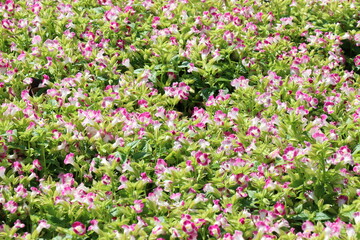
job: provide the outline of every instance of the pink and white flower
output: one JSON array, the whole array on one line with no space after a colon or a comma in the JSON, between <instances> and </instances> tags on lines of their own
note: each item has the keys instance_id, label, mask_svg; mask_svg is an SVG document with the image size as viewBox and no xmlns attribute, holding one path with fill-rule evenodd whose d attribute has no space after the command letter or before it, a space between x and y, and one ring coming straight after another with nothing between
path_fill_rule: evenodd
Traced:
<instances>
[{"instance_id":1,"label":"pink and white flower","mask_svg":"<svg viewBox=\"0 0 360 240\"><path fill-rule=\"evenodd\" d=\"M84 224L78 221L77 221L72 224L72 228L75 233L80 236L84 235L86 232L86 228Z\"/></svg>"}]
</instances>

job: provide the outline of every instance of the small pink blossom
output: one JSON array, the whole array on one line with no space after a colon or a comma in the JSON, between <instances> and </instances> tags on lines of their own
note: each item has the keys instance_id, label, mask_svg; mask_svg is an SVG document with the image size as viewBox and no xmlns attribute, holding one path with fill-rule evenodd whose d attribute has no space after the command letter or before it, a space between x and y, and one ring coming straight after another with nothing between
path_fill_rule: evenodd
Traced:
<instances>
[{"instance_id":1,"label":"small pink blossom","mask_svg":"<svg viewBox=\"0 0 360 240\"><path fill-rule=\"evenodd\" d=\"M98 226L98 221L94 219L90 221L90 226L88 227L88 231L93 231L97 233L99 233L100 230Z\"/></svg>"},{"instance_id":2,"label":"small pink blossom","mask_svg":"<svg viewBox=\"0 0 360 240\"><path fill-rule=\"evenodd\" d=\"M38 169L40 172L42 169L42 167L40 161L37 159L35 159L32 163L34 168Z\"/></svg>"},{"instance_id":3,"label":"small pink blossom","mask_svg":"<svg viewBox=\"0 0 360 240\"><path fill-rule=\"evenodd\" d=\"M77 221L73 223L72 226L73 231L78 235L82 236L83 235L86 233L86 228L84 224L78 221Z\"/></svg>"},{"instance_id":4,"label":"small pink blossom","mask_svg":"<svg viewBox=\"0 0 360 240\"><path fill-rule=\"evenodd\" d=\"M337 202L338 206L342 206L342 205L346 204L347 200L348 202L348 197L343 195L342 195L338 197Z\"/></svg>"},{"instance_id":5,"label":"small pink blossom","mask_svg":"<svg viewBox=\"0 0 360 240\"><path fill-rule=\"evenodd\" d=\"M211 161L209 158L209 154L201 152L202 151L199 151L195 153L195 156L197 163L203 166L209 165Z\"/></svg>"},{"instance_id":6,"label":"small pink blossom","mask_svg":"<svg viewBox=\"0 0 360 240\"><path fill-rule=\"evenodd\" d=\"M103 184L106 185L112 184L111 183L111 177L106 174L105 173L102 177L102 179L101 179Z\"/></svg>"},{"instance_id":7,"label":"small pink blossom","mask_svg":"<svg viewBox=\"0 0 360 240\"><path fill-rule=\"evenodd\" d=\"M189 73L193 72L197 72L198 70L197 66L196 68L194 64L195 63L190 63L189 65L189 69L187 70Z\"/></svg>"},{"instance_id":8,"label":"small pink blossom","mask_svg":"<svg viewBox=\"0 0 360 240\"><path fill-rule=\"evenodd\" d=\"M43 219L44 220L39 220L38 223L38 225L35 231L39 234L43 229L48 229L52 226L51 225L47 223L47 221Z\"/></svg>"},{"instance_id":9,"label":"small pink blossom","mask_svg":"<svg viewBox=\"0 0 360 240\"><path fill-rule=\"evenodd\" d=\"M24 225L20 220L21 219L17 219L14 223L14 227L17 228L24 228L25 227L25 223Z\"/></svg>"},{"instance_id":10,"label":"small pink blossom","mask_svg":"<svg viewBox=\"0 0 360 240\"><path fill-rule=\"evenodd\" d=\"M5 209L9 211L9 212L13 214L14 213L17 211L18 205L15 201L11 200L7 202L4 205Z\"/></svg>"},{"instance_id":11,"label":"small pink blossom","mask_svg":"<svg viewBox=\"0 0 360 240\"><path fill-rule=\"evenodd\" d=\"M148 107L148 103L145 99L142 99L138 100L138 105L141 107L147 108Z\"/></svg>"},{"instance_id":12,"label":"small pink blossom","mask_svg":"<svg viewBox=\"0 0 360 240\"><path fill-rule=\"evenodd\" d=\"M74 153L71 153L67 154L67 155L64 160L64 164L67 165L69 164L72 165L74 164Z\"/></svg>"},{"instance_id":13,"label":"small pink blossom","mask_svg":"<svg viewBox=\"0 0 360 240\"><path fill-rule=\"evenodd\" d=\"M260 137L261 132L259 128L255 126L251 126L251 128L250 126L247 132L247 135L253 136L257 138Z\"/></svg>"},{"instance_id":14,"label":"small pink blossom","mask_svg":"<svg viewBox=\"0 0 360 240\"><path fill-rule=\"evenodd\" d=\"M355 212L353 215L354 220L356 225L360 224L360 212Z\"/></svg>"},{"instance_id":15,"label":"small pink blossom","mask_svg":"<svg viewBox=\"0 0 360 240\"><path fill-rule=\"evenodd\" d=\"M186 220L183 222L182 229L185 233L189 235L193 235L197 233L197 229L194 223L189 220Z\"/></svg>"},{"instance_id":16,"label":"small pink blossom","mask_svg":"<svg viewBox=\"0 0 360 240\"><path fill-rule=\"evenodd\" d=\"M2 166L0 166L0 178L4 179L5 177L6 167Z\"/></svg>"},{"instance_id":17,"label":"small pink blossom","mask_svg":"<svg viewBox=\"0 0 360 240\"><path fill-rule=\"evenodd\" d=\"M315 132L312 136L315 140L321 143L325 141L328 141L328 139L325 134L324 134L319 131L317 132Z\"/></svg>"},{"instance_id":18,"label":"small pink blossom","mask_svg":"<svg viewBox=\"0 0 360 240\"><path fill-rule=\"evenodd\" d=\"M216 225L210 225L208 229L209 231L209 233L210 235L215 237L218 238L221 236L221 231L219 226L215 224Z\"/></svg>"},{"instance_id":19,"label":"small pink blossom","mask_svg":"<svg viewBox=\"0 0 360 240\"><path fill-rule=\"evenodd\" d=\"M235 87L236 89L241 88L245 88L249 86L248 83L249 83L249 79L247 79L243 76L238 77L240 78L235 79L231 82L231 86Z\"/></svg>"},{"instance_id":20,"label":"small pink blossom","mask_svg":"<svg viewBox=\"0 0 360 240\"><path fill-rule=\"evenodd\" d=\"M284 215L286 214L285 205L279 202L277 202L274 206L274 213L278 215Z\"/></svg>"},{"instance_id":21,"label":"small pink blossom","mask_svg":"<svg viewBox=\"0 0 360 240\"><path fill-rule=\"evenodd\" d=\"M360 65L360 55L357 55L354 59L354 63L356 67L359 67Z\"/></svg>"},{"instance_id":22,"label":"small pink blossom","mask_svg":"<svg viewBox=\"0 0 360 240\"><path fill-rule=\"evenodd\" d=\"M315 229L314 224L311 222L307 220L308 221L305 221L302 225L302 229L304 232L305 233L313 232Z\"/></svg>"},{"instance_id":23,"label":"small pink blossom","mask_svg":"<svg viewBox=\"0 0 360 240\"><path fill-rule=\"evenodd\" d=\"M140 213L142 212L144 207L144 203L142 203L142 200L134 200L134 205L130 207L134 210L135 210L136 213Z\"/></svg>"}]
</instances>

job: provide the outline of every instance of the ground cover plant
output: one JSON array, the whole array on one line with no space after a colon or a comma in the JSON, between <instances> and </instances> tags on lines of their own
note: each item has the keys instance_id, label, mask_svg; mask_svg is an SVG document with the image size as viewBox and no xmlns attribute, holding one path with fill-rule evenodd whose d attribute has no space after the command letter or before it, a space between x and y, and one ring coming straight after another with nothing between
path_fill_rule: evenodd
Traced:
<instances>
[{"instance_id":1,"label":"ground cover plant","mask_svg":"<svg viewBox=\"0 0 360 240\"><path fill-rule=\"evenodd\" d=\"M246 0L241 1L225 0L140 0L120 1L112 0L42 1L38 0L18 1L6 0L0 4L0 238L5 239L261 239L360 239L360 90L360 2L355 0L278 0L274 1Z\"/></svg>"}]
</instances>

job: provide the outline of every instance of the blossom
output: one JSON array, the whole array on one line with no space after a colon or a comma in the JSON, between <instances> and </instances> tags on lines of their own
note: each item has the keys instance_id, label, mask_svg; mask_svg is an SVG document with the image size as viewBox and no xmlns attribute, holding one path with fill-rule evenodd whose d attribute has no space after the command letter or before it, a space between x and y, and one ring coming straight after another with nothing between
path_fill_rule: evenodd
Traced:
<instances>
[{"instance_id":1,"label":"blossom","mask_svg":"<svg viewBox=\"0 0 360 240\"><path fill-rule=\"evenodd\" d=\"M209 158L209 154L201 152L202 151L199 151L195 153L195 156L197 163L203 166L206 166L210 164L211 160Z\"/></svg>"},{"instance_id":2,"label":"blossom","mask_svg":"<svg viewBox=\"0 0 360 240\"><path fill-rule=\"evenodd\" d=\"M112 184L111 183L111 177L106 174L104 174L101 179L103 184L106 185Z\"/></svg>"},{"instance_id":3,"label":"blossom","mask_svg":"<svg viewBox=\"0 0 360 240\"><path fill-rule=\"evenodd\" d=\"M144 203L142 203L142 200L134 200L134 206L131 206L131 208L135 210L136 213L140 213L142 212L144 207Z\"/></svg>"},{"instance_id":4,"label":"blossom","mask_svg":"<svg viewBox=\"0 0 360 240\"><path fill-rule=\"evenodd\" d=\"M360 224L360 212L354 212L353 215L354 220L356 225Z\"/></svg>"},{"instance_id":5,"label":"blossom","mask_svg":"<svg viewBox=\"0 0 360 240\"><path fill-rule=\"evenodd\" d=\"M274 206L274 213L278 215L284 215L286 214L285 205L279 202L277 202Z\"/></svg>"},{"instance_id":6,"label":"blossom","mask_svg":"<svg viewBox=\"0 0 360 240\"><path fill-rule=\"evenodd\" d=\"M38 169L40 172L42 169L42 167L40 161L38 159L34 159L36 160L33 160L32 164L34 168Z\"/></svg>"},{"instance_id":7,"label":"blossom","mask_svg":"<svg viewBox=\"0 0 360 240\"><path fill-rule=\"evenodd\" d=\"M14 223L14 227L17 228L24 228L25 227L25 223L24 225L20 220L21 219L17 219Z\"/></svg>"},{"instance_id":8,"label":"blossom","mask_svg":"<svg viewBox=\"0 0 360 240\"><path fill-rule=\"evenodd\" d=\"M14 213L17 211L18 205L15 201L11 200L7 202L4 205L5 209L9 211L9 212L13 214Z\"/></svg>"},{"instance_id":9,"label":"blossom","mask_svg":"<svg viewBox=\"0 0 360 240\"><path fill-rule=\"evenodd\" d=\"M74 153L70 153L68 154L67 154L64 160L64 164L67 165L69 164L72 165L74 164Z\"/></svg>"},{"instance_id":10,"label":"blossom","mask_svg":"<svg viewBox=\"0 0 360 240\"><path fill-rule=\"evenodd\" d=\"M191 89L188 85L183 82L174 82L172 85L172 87L164 87L165 95L172 97L178 97L176 98L187 100L189 95L189 92Z\"/></svg>"},{"instance_id":11,"label":"blossom","mask_svg":"<svg viewBox=\"0 0 360 240\"><path fill-rule=\"evenodd\" d=\"M100 230L98 225L98 221L95 219L94 219L90 221L90 226L88 227L88 231L93 231L97 233L99 233Z\"/></svg>"},{"instance_id":12,"label":"blossom","mask_svg":"<svg viewBox=\"0 0 360 240\"><path fill-rule=\"evenodd\" d=\"M344 195L342 195L338 197L337 200L338 206L342 206L344 204L348 201L348 197Z\"/></svg>"},{"instance_id":13,"label":"blossom","mask_svg":"<svg viewBox=\"0 0 360 240\"><path fill-rule=\"evenodd\" d=\"M356 67L359 67L360 65L360 55L357 55L354 59L354 63Z\"/></svg>"},{"instance_id":14,"label":"blossom","mask_svg":"<svg viewBox=\"0 0 360 240\"><path fill-rule=\"evenodd\" d=\"M307 220L308 221L305 221L302 225L302 230L306 233L313 232L315 230L314 225L313 223Z\"/></svg>"},{"instance_id":15,"label":"blossom","mask_svg":"<svg viewBox=\"0 0 360 240\"><path fill-rule=\"evenodd\" d=\"M221 236L221 231L218 225L214 224L216 225L210 225L208 228L208 230L210 235L215 237L218 238Z\"/></svg>"},{"instance_id":16,"label":"blossom","mask_svg":"<svg viewBox=\"0 0 360 240\"><path fill-rule=\"evenodd\" d=\"M78 221L77 221L73 223L72 226L73 231L78 235L82 236L83 235L86 233L86 228L84 224Z\"/></svg>"},{"instance_id":17,"label":"blossom","mask_svg":"<svg viewBox=\"0 0 360 240\"><path fill-rule=\"evenodd\" d=\"M185 220L182 225L182 229L185 233L189 235L193 235L197 233L197 229L195 225L195 223L194 223L189 220Z\"/></svg>"},{"instance_id":18,"label":"blossom","mask_svg":"<svg viewBox=\"0 0 360 240\"><path fill-rule=\"evenodd\" d=\"M35 230L36 233L39 234L40 234L40 232L44 229L48 229L52 226L49 224L48 224L46 220L43 219L38 221L38 225L36 229Z\"/></svg>"},{"instance_id":19,"label":"blossom","mask_svg":"<svg viewBox=\"0 0 360 240\"><path fill-rule=\"evenodd\" d=\"M261 132L259 128L255 126L250 126L247 132L247 135L253 136L257 138L260 137Z\"/></svg>"},{"instance_id":20,"label":"blossom","mask_svg":"<svg viewBox=\"0 0 360 240\"><path fill-rule=\"evenodd\" d=\"M188 71L189 73L193 72L197 72L198 70L197 66L196 68L194 64L195 63L191 63L190 62Z\"/></svg>"},{"instance_id":21,"label":"blossom","mask_svg":"<svg viewBox=\"0 0 360 240\"><path fill-rule=\"evenodd\" d=\"M320 131L316 131L318 132L315 132L312 136L315 140L321 143L325 141L328 141L328 139L325 134L324 134Z\"/></svg>"},{"instance_id":22,"label":"blossom","mask_svg":"<svg viewBox=\"0 0 360 240\"><path fill-rule=\"evenodd\" d=\"M6 167L2 166L0 166L0 176L3 180L5 177Z\"/></svg>"},{"instance_id":23,"label":"blossom","mask_svg":"<svg viewBox=\"0 0 360 240\"><path fill-rule=\"evenodd\" d=\"M19 184L14 190L15 190L17 196L21 197L22 198L26 198L26 197L28 194L26 188L24 188L23 184Z\"/></svg>"},{"instance_id":24,"label":"blossom","mask_svg":"<svg viewBox=\"0 0 360 240\"><path fill-rule=\"evenodd\" d=\"M231 81L231 86L235 87L236 89L241 88L245 88L249 86L248 83L249 83L249 79L247 79L243 76L240 76L240 77Z\"/></svg>"}]
</instances>

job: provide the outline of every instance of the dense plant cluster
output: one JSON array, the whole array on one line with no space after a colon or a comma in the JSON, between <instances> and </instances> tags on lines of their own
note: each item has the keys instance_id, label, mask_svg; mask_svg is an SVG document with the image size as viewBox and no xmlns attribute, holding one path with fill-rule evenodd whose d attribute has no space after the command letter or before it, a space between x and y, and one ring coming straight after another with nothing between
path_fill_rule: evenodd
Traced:
<instances>
[{"instance_id":1,"label":"dense plant cluster","mask_svg":"<svg viewBox=\"0 0 360 240\"><path fill-rule=\"evenodd\" d=\"M249 0L171 0L167 1L153 0L66 0L60 1L42 0L5 0L0 6L0 239L232 239L360 239L360 233L360 29L359 0L277 0L271 1Z\"/></svg>"}]
</instances>

